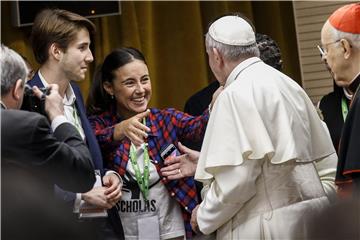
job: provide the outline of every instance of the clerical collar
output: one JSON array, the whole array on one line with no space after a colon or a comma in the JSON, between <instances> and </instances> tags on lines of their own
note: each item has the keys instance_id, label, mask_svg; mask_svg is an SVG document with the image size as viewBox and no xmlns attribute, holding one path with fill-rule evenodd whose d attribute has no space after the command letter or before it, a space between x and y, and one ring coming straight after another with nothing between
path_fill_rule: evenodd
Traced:
<instances>
[{"instance_id":1,"label":"clerical collar","mask_svg":"<svg viewBox=\"0 0 360 240\"><path fill-rule=\"evenodd\" d=\"M360 72L351 83L348 88L349 88L349 90L353 93L355 93L360 83Z\"/></svg>"}]
</instances>

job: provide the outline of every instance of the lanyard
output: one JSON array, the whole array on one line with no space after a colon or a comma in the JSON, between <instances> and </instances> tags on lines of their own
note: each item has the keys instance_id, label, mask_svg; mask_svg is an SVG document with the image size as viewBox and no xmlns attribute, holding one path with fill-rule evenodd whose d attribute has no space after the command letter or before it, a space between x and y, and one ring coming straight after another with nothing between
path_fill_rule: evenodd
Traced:
<instances>
[{"instance_id":1,"label":"lanyard","mask_svg":"<svg viewBox=\"0 0 360 240\"><path fill-rule=\"evenodd\" d=\"M343 95L341 102L341 103L342 112L344 123L347 116L348 112L348 108L346 100L344 96Z\"/></svg>"},{"instance_id":2,"label":"lanyard","mask_svg":"<svg viewBox=\"0 0 360 240\"><path fill-rule=\"evenodd\" d=\"M147 147L147 143L143 144L144 167L143 171L143 175L141 175L139 167L137 161L136 153L136 149L135 145L131 142L130 151L130 160L134 169L135 173L136 180L139 186L145 200L147 200L148 195L149 191L149 167L150 161ZM143 122L143 124L146 125L146 122L144 117Z\"/></svg>"},{"instance_id":3,"label":"lanyard","mask_svg":"<svg viewBox=\"0 0 360 240\"><path fill-rule=\"evenodd\" d=\"M72 107L72 112L74 120L74 125L77 130L82 137L81 131L81 127L80 122L76 109L75 104L73 104Z\"/></svg>"}]
</instances>

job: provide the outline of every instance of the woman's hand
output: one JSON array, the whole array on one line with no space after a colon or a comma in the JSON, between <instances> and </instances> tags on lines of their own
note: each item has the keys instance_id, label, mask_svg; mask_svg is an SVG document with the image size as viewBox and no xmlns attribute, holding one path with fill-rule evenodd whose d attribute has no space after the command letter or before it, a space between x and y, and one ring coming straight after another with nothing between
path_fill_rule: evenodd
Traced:
<instances>
[{"instance_id":1,"label":"woman's hand","mask_svg":"<svg viewBox=\"0 0 360 240\"><path fill-rule=\"evenodd\" d=\"M150 114L150 110L146 110L146 111L138 114L115 125L114 134L114 140L118 141L124 138L124 137L128 137L132 143L133 143L138 146L144 143L144 139L148 136L147 134L150 130L150 128L146 126L142 123L143 118L148 116Z\"/></svg>"}]
</instances>

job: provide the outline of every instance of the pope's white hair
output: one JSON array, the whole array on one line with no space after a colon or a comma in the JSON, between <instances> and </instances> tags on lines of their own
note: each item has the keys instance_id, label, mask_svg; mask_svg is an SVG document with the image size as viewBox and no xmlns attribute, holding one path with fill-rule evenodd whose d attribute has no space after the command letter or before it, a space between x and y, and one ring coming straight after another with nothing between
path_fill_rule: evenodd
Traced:
<instances>
[{"instance_id":1,"label":"pope's white hair","mask_svg":"<svg viewBox=\"0 0 360 240\"><path fill-rule=\"evenodd\" d=\"M260 57L260 52L256 43L246 46L235 46L221 43L215 40L211 37L209 33L207 33L205 38L205 42L207 50L209 50L213 48L215 48L221 53L224 58L230 61L235 61L244 58L256 57Z\"/></svg>"}]
</instances>

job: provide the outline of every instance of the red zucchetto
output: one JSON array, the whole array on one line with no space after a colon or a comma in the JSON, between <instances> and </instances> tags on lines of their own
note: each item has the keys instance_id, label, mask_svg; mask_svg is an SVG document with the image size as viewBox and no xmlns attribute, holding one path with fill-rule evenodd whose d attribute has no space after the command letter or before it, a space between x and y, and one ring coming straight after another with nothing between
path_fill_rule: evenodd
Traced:
<instances>
[{"instance_id":1,"label":"red zucchetto","mask_svg":"<svg viewBox=\"0 0 360 240\"><path fill-rule=\"evenodd\" d=\"M331 25L338 30L344 32L356 34L360 34L360 3L352 3L354 4L349 4L342 7L336 10L328 19Z\"/></svg>"}]
</instances>

